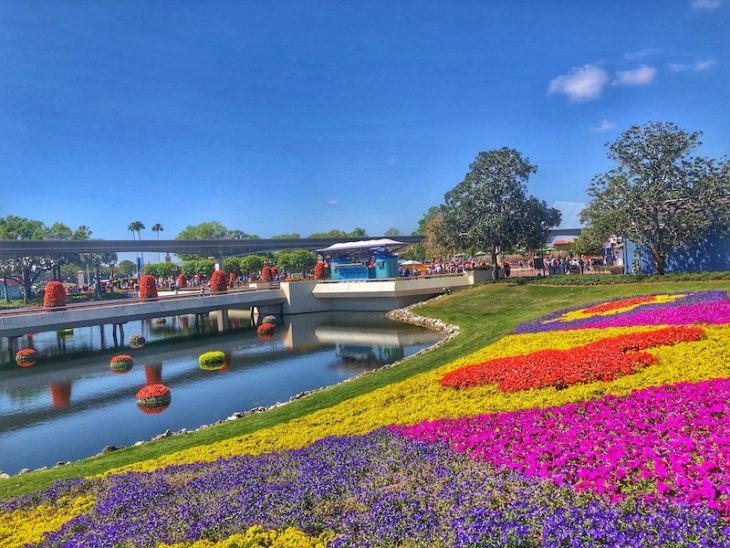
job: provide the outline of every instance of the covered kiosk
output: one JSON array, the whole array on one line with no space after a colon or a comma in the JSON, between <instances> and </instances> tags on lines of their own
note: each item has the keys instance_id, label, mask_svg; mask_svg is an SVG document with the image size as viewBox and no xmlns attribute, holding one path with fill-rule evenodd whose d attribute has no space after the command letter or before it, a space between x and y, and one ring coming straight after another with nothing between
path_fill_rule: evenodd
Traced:
<instances>
[{"instance_id":1,"label":"covered kiosk","mask_svg":"<svg viewBox=\"0 0 730 548\"><path fill-rule=\"evenodd\" d=\"M319 254L329 259L332 280L357 280L397 278L399 274L398 256L392 253L396 250L408 246L408 243L385 238L384 239L368 240L338 243L323 249L316 250Z\"/></svg>"}]
</instances>

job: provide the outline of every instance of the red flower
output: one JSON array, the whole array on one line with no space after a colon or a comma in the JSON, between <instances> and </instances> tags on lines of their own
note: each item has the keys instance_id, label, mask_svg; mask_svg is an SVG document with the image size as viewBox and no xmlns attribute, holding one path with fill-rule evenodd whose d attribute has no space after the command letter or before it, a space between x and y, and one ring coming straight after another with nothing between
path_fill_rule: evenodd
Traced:
<instances>
[{"instance_id":1,"label":"red flower","mask_svg":"<svg viewBox=\"0 0 730 548\"><path fill-rule=\"evenodd\" d=\"M272 273L272 268L268 265L263 267L261 273L261 277L262 281L267 282L271 281Z\"/></svg>"},{"instance_id":2,"label":"red flower","mask_svg":"<svg viewBox=\"0 0 730 548\"><path fill-rule=\"evenodd\" d=\"M587 308L581 311L582 314L590 315L593 314L598 314L635 305L648 303L656 300L656 296L650 295L649 296L645 296L605 303Z\"/></svg>"},{"instance_id":3,"label":"red flower","mask_svg":"<svg viewBox=\"0 0 730 548\"><path fill-rule=\"evenodd\" d=\"M274 334L275 330L275 325L271 323L263 323L257 327L257 334L260 336L269 336L269 338Z\"/></svg>"},{"instance_id":4,"label":"red flower","mask_svg":"<svg viewBox=\"0 0 730 548\"><path fill-rule=\"evenodd\" d=\"M113 356L110 361L110 367L113 373L118 374L123 374L129 372L133 367L133 360L131 356L124 354Z\"/></svg>"},{"instance_id":5,"label":"red flower","mask_svg":"<svg viewBox=\"0 0 730 548\"><path fill-rule=\"evenodd\" d=\"M439 381L443 386L460 389L495 383L501 391L508 392L552 386L562 388L575 384L614 380L655 363L657 357L642 351L648 348L698 340L704 337L704 330L698 327L671 327L655 331L643 332L606 338L589 344L565 350L544 350L525 355L494 359L483 363L467 366L448 373Z\"/></svg>"},{"instance_id":6,"label":"red flower","mask_svg":"<svg viewBox=\"0 0 730 548\"><path fill-rule=\"evenodd\" d=\"M186 287L187 285L187 283L186 278L184 274L179 274L178 278L177 279L177 286L180 287Z\"/></svg>"},{"instance_id":7,"label":"red flower","mask_svg":"<svg viewBox=\"0 0 730 548\"><path fill-rule=\"evenodd\" d=\"M139 281L139 299L153 299L158 297L157 288L157 283L155 278L151 275L147 274L142 276Z\"/></svg>"},{"instance_id":8,"label":"red flower","mask_svg":"<svg viewBox=\"0 0 730 548\"><path fill-rule=\"evenodd\" d=\"M225 272L221 271L215 271L211 274L210 283L211 292L217 293L221 292L225 292L227 288L227 282Z\"/></svg>"},{"instance_id":9,"label":"red flower","mask_svg":"<svg viewBox=\"0 0 730 548\"><path fill-rule=\"evenodd\" d=\"M138 408L144 412L152 414L161 412L169 406L171 401L171 392L169 388L161 384L153 384L145 386L138 391L136 395Z\"/></svg>"},{"instance_id":10,"label":"red flower","mask_svg":"<svg viewBox=\"0 0 730 548\"><path fill-rule=\"evenodd\" d=\"M317 279L323 279L325 276L325 267L324 262L320 261L316 263L314 270L314 278Z\"/></svg>"},{"instance_id":11,"label":"red flower","mask_svg":"<svg viewBox=\"0 0 730 548\"><path fill-rule=\"evenodd\" d=\"M49 308L56 307L61 307L66 305L66 289L60 281L50 281L46 286L43 301L43 307Z\"/></svg>"},{"instance_id":12,"label":"red flower","mask_svg":"<svg viewBox=\"0 0 730 548\"><path fill-rule=\"evenodd\" d=\"M30 348L26 348L21 350L16 353L15 360L17 365L21 367L29 367L35 365L37 361L38 355L35 349Z\"/></svg>"}]
</instances>

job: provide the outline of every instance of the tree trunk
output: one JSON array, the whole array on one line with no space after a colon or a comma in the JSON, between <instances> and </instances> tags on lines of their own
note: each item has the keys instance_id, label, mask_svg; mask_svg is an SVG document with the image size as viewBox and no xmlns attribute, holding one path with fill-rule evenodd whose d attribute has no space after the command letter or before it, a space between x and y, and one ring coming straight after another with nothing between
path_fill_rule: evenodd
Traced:
<instances>
[{"instance_id":1,"label":"tree trunk","mask_svg":"<svg viewBox=\"0 0 730 548\"><path fill-rule=\"evenodd\" d=\"M23 267L22 272L24 292L25 293L24 297L24 301L27 305L29 303L32 296L32 292L31 285L32 284L31 277L31 272L30 267Z\"/></svg>"},{"instance_id":2,"label":"tree trunk","mask_svg":"<svg viewBox=\"0 0 730 548\"><path fill-rule=\"evenodd\" d=\"M665 255L655 248L653 248L652 251L653 260L656 272L659 275L665 275L665 259L666 259Z\"/></svg>"},{"instance_id":3,"label":"tree trunk","mask_svg":"<svg viewBox=\"0 0 730 548\"><path fill-rule=\"evenodd\" d=\"M493 273L493 281L495 284L498 278L499 268L497 257L497 247L492 245L491 252L492 263Z\"/></svg>"}]
</instances>

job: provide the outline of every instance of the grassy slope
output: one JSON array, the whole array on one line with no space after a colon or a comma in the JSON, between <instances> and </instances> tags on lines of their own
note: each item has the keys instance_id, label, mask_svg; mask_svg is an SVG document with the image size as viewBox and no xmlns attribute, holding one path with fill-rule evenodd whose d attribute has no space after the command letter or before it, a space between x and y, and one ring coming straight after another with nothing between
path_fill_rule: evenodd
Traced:
<instances>
[{"instance_id":1,"label":"grassy slope","mask_svg":"<svg viewBox=\"0 0 730 548\"><path fill-rule=\"evenodd\" d=\"M713 289L730 290L730 281L718 281L631 284L618 286L552 287L535 285L511 286L503 284L485 285L460 292L418 309L420 314L438 318L461 327L461 334L447 345L422 355L397 367L383 370L320 392L278 408L183 436L174 437L137 447L127 448L104 456L87 459L41 472L34 472L0 481L0 499L16 496L46 487L56 480L98 474L115 467L177 451L194 446L208 444L227 438L245 434L296 418L433 368L485 346L509 333L521 322L562 308L619 297L646 293Z\"/></svg>"}]
</instances>

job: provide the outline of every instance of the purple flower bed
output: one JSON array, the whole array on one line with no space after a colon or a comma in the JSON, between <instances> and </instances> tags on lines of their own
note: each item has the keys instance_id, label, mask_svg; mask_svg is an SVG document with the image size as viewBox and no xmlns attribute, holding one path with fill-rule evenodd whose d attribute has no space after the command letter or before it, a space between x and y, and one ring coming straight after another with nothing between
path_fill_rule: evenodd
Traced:
<instances>
[{"instance_id":1,"label":"purple flower bed","mask_svg":"<svg viewBox=\"0 0 730 548\"><path fill-rule=\"evenodd\" d=\"M66 489L97 494L95 509L66 523L61 530L46 536L44 546L111 546L120 543L139 546L154 546L159 542L188 542L203 538L220 540L256 524L278 531L291 525L312 534L328 529L337 533L334 546L390 546L403 544L430 546L515 545L526 546L637 546L682 545L730 546L730 526L713 510L682 505L659 504L631 498L614 505L570 488L512 471L494 473L491 467L438 444L419 442L380 429L366 436L326 438L304 449L188 465L175 466L149 473L132 473L58 486L34 496L53 499L64 494Z\"/></svg>"},{"instance_id":2,"label":"purple flower bed","mask_svg":"<svg viewBox=\"0 0 730 548\"><path fill-rule=\"evenodd\" d=\"M685 293L685 297L666 303L644 304L626 312L603 316L593 315L567 322L556 321L566 313L589 308L612 300L561 310L521 324L515 330L515 334L533 333L546 331L643 325L706 323L727 323L730 318L730 303L724 291L705 291L701 292ZM613 301L626 300L622 298Z\"/></svg>"}]
</instances>

